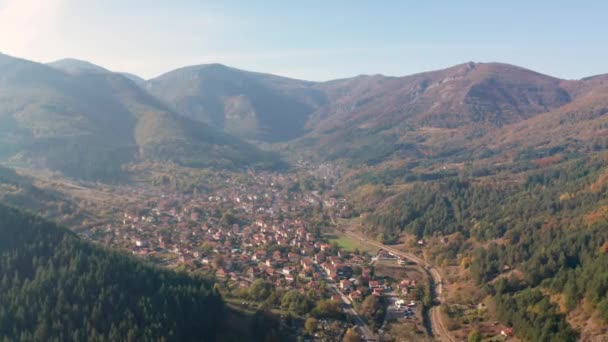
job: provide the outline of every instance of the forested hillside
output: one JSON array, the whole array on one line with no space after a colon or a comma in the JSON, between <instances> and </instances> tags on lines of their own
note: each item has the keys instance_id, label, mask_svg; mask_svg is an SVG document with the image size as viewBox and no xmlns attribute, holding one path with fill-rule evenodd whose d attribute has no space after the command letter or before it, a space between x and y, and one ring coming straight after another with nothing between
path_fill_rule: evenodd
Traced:
<instances>
[{"instance_id":1,"label":"forested hillside","mask_svg":"<svg viewBox=\"0 0 608 342\"><path fill-rule=\"evenodd\" d=\"M43 220L0 205L0 340L9 341L213 341L221 328L223 317L223 304L219 295L214 291L212 282L206 279L154 268L119 253L106 251L82 241L71 233Z\"/></svg>"},{"instance_id":2,"label":"forested hillside","mask_svg":"<svg viewBox=\"0 0 608 342\"><path fill-rule=\"evenodd\" d=\"M475 177L465 171L444 179L413 182L406 190L395 191L378 186L367 189L367 199L388 198L366 216L364 226L367 232L388 243L395 242L405 233L413 235L418 239L448 238L451 243L434 253L436 261L465 267L476 284L496 300L498 317L514 326L519 336L536 341L574 341L577 334L566 322L567 314L581 305L604 326L608 325L608 171L606 155L589 155L553 165L540 167L530 170L510 170L491 176ZM561 307L548 299L552 294L559 295ZM526 311L531 306L536 306L538 310Z\"/></svg>"}]
</instances>

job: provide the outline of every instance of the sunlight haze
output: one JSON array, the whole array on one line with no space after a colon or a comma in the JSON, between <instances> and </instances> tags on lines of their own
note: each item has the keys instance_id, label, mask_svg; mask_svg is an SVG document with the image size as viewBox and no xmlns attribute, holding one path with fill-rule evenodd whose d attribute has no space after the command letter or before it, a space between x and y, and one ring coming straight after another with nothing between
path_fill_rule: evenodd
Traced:
<instances>
[{"instance_id":1,"label":"sunlight haze","mask_svg":"<svg viewBox=\"0 0 608 342\"><path fill-rule=\"evenodd\" d=\"M469 61L511 63L563 78L578 78L608 71L602 64L608 57L608 47L587 39L592 35L608 35L606 25L599 25L607 8L603 2L589 2L585 8L574 8L566 1L510 2L508 8L498 3L481 8L478 1L452 3L432 1L423 4L418 1L384 1L377 5L365 2L352 7L350 1L315 1L304 3L276 1L255 1L240 3L233 1L150 1L0 0L0 52L42 62L70 57L89 61L116 71L128 71L149 79L179 66L209 63L221 63L239 68L284 75L300 79L321 80L349 77L362 73L398 76L445 67Z\"/></svg>"}]
</instances>

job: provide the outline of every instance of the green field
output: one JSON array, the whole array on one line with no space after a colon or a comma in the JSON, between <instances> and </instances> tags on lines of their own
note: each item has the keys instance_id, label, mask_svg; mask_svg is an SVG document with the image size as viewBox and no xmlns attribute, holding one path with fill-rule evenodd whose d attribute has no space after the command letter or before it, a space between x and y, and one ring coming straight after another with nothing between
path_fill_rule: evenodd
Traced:
<instances>
[{"instance_id":1,"label":"green field","mask_svg":"<svg viewBox=\"0 0 608 342\"><path fill-rule=\"evenodd\" d=\"M339 231L330 231L325 234L325 238L331 243L336 242L343 250L351 252L357 250L357 249L362 252L371 252L373 253L377 251L377 248L362 243L357 239L346 235Z\"/></svg>"}]
</instances>

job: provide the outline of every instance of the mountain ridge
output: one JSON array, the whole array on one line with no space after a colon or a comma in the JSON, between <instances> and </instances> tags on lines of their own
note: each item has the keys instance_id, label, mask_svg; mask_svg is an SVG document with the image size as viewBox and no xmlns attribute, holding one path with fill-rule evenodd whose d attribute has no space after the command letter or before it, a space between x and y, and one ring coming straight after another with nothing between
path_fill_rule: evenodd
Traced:
<instances>
[{"instance_id":1,"label":"mountain ridge","mask_svg":"<svg viewBox=\"0 0 608 342\"><path fill-rule=\"evenodd\" d=\"M87 61L73 58L65 58L51 62L45 64L54 68L68 72L110 72L109 70L103 67Z\"/></svg>"},{"instance_id":2,"label":"mountain ridge","mask_svg":"<svg viewBox=\"0 0 608 342\"><path fill-rule=\"evenodd\" d=\"M94 90L106 87L106 91L114 89L140 101L128 104L126 112L149 113L142 118L157 118L136 127L139 119L134 117L119 127L112 126L116 134L133 129L136 133L130 139L123 133L123 145L153 145L152 134L136 134L150 130L161 132L175 128L178 136L191 135L190 126L203 125L205 131L222 131L245 139L268 144L284 144L322 160L334 160L371 165L403 159L455 157L457 161L470 154L479 155L508 153L514 155L522 148L538 148L548 144L526 126L533 126L536 131L544 125L553 126L552 119L575 107L578 114L563 122L577 122L577 129L597 123L602 126L603 93L608 87L608 75L597 75L579 80L565 80L511 64L467 62L443 69L398 77L375 74L322 82L305 81L269 74L242 70L217 63L187 66L173 70L147 81L112 72L88 72L70 73L68 78L79 79L78 87L65 80L60 68L54 73L35 63L3 56L0 60L0 71L11 66L18 70L11 80L11 73L0 74L0 78L27 88L33 74L44 71L47 77L39 81L46 85L60 83L88 96L101 105L115 104L109 113L125 113L125 108L112 98L101 101ZM160 147L137 149L138 155L172 155ZM91 68L88 62L68 58L64 63ZM231 140L209 133L211 141L222 144ZM556 133L543 139L560 145L562 140ZM55 113L54 126L62 122L65 113ZM187 143L189 139L175 139L165 135L165 141L181 140L180 144ZM82 132L75 126L75 130L62 132L69 135ZM99 115L87 119L103 123ZM152 123L158 120L175 122L171 124ZM508 143L507 135L519 137ZM35 131L36 136L45 133L43 129ZM532 138L527 140L523 134L527 131ZM4 117L6 123L16 119ZM585 139L593 140L589 133Z\"/></svg>"},{"instance_id":3,"label":"mountain ridge","mask_svg":"<svg viewBox=\"0 0 608 342\"><path fill-rule=\"evenodd\" d=\"M203 123L193 121L178 114L130 80L120 74L109 72L86 72L68 73L42 64L4 56L0 61L0 118L3 127L0 131L0 140L3 144L0 154L5 159L22 158L41 161L48 166L73 176L87 174L85 178L94 178L109 174L119 173L123 164L140 159L167 160L190 166L244 167L271 161L274 157L236 138L215 130Z\"/></svg>"},{"instance_id":4,"label":"mountain ridge","mask_svg":"<svg viewBox=\"0 0 608 342\"><path fill-rule=\"evenodd\" d=\"M489 127L499 127L520 121L567 104L584 89L575 90L581 81L564 80L528 69L504 63L479 63L469 62L443 69L403 76L364 75L324 82L302 81L263 73L251 72L229 67L219 63L190 66L173 70L148 81L146 88L181 114L249 139L270 143L321 140L321 145L315 143L316 149L324 149L324 142L334 144L345 135L356 135L356 128L379 130L384 126L421 127L435 127L441 129L453 129L463 126L470 131L487 133ZM259 103L266 97L271 102L285 104L270 109ZM290 134L277 134L287 127ZM259 89L272 96L260 96ZM287 116L282 123L276 120Z\"/></svg>"}]
</instances>

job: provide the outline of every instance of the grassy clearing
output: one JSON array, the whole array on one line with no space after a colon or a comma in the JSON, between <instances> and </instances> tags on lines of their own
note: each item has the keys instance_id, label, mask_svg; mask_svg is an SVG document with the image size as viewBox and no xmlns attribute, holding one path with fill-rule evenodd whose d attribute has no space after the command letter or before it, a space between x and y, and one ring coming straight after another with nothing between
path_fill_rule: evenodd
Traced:
<instances>
[{"instance_id":1,"label":"grassy clearing","mask_svg":"<svg viewBox=\"0 0 608 342\"><path fill-rule=\"evenodd\" d=\"M357 250L364 252L375 253L378 249L374 247L361 242L357 239L344 234L343 232L332 230L323 235L330 243L335 242L344 250L351 252Z\"/></svg>"},{"instance_id":2,"label":"grassy clearing","mask_svg":"<svg viewBox=\"0 0 608 342\"><path fill-rule=\"evenodd\" d=\"M353 251L358 248L356 242L351 239L345 237L341 237L334 240L333 241L337 242L340 247L347 251Z\"/></svg>"}]
</instances>

